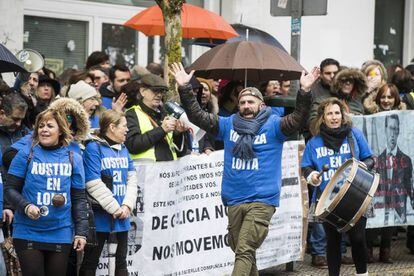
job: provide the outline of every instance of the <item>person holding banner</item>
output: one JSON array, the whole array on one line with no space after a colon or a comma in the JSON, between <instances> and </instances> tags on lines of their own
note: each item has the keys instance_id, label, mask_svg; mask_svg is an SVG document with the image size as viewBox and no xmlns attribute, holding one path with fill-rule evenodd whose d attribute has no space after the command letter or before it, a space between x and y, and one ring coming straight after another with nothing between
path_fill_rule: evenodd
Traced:
<instances>
[{"instance_id":1,"label":"person holding banner","mask_svg":"<svg viewBox=\"0 0 414 276\"><path fill-rule=\"evenodd\" d=\"M374 161L372 157L372 152L362 132L357 129L352 127L352 122L346 113L346 108L342 101L336 98L329 98L322 101L317 111L317 116L311 125L311 131L314 136L307 144L302 159L301 167L303 175L311 185L317 186L318 191L316 194L320 196L337 169L348 159L353 158L360 160L366 164L369 171L374 165ZM357 275L367 275L367 250L365 236L365 228L367 219L363 216L347 233L350 239L352 250L352 256L356 269ZM339 275L341 263L341 248L342 234L333 226L324 221L323 226L326 234L327 242L327 258L329 274L331 276ZM329 165L328 171L323 169L325 163ZM317 197L311 200L317 200Z\"/></svg>"},{"instance_id":2,"label":"person holding banner","mask_svg":"<svg viewBox=\"0 0 414 276\"><path fill-rule=\"evenodd\" d=\"M128 130L125 115L114 110L107 110L102 114L99 122L100 128L99 135L95 137L87 145L84 154L85 178L87 190L90 196L96 201L96 206L92 203L95 219L98 246L86 246L85 250L84 259L80 269L80 275L87 276L95 275L101 253L105 243L108 239L111 233L115 233L117 240L115 275L120 276L128 275L127 264L126 259L128 247L128 232L131 226L129 218L131 213L135 206L137 191L137 181L135 168L131 159L128 151L123 143L126 138L126 134ZM109 182L103 179L111 179Z\"/></svg>"},{"instance_id":3,"label":"person holding banner","mask_svg":"<svg viewBox=\"0 0 414 276\"><path fill-rule=\"evenodd\" d=\"M85 192L84 171L81 156L67 147L72 138L67 121L59 111L46 110L38 115L34 128L33 141L33 146L21 149L13 160L10 166L5 187L5 197L12 205L16 211L13 226L13 241L21 266L23 275L65 275L71 244L78 251L83 251L88 233L87 202Z\"/></svg>"},{"instance_id":4,"label":"person holding banner","mask_svg":"<svg viewBox=\"0 0 414 276\"><path fill-rule=\"evenodd\" d=\"M186 73L181 63L176 63L169 69L178 84L181 101L191 122L208 132L215 135L217 139L224 141L224 168L221 193L223 204L228 207L228 236L230 247L235 253L235 261L232 276L258 275L256 263L256 250L260 247L267 235L270 221L279 203L281 183L281 159L283 144L287 136L304 126L311 102L310 88L319 75L319 69L315 67L309 74L302 73L300 81L301 89L298 93L296 108L294 112L282 118L272 114L271 108L265 106L262 95L259 90L253 87L244 88L238 95L239 112L228 117L223 117L208 113L201 108L192 92L192 88L189 82L194 72Z\"/></svg>"}]
</instances>

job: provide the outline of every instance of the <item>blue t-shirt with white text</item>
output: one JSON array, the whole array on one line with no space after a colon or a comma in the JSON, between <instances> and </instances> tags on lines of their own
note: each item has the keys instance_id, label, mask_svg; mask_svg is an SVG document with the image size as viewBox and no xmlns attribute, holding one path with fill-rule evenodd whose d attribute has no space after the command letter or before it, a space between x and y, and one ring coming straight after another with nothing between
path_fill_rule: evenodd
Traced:
<instances>
[{"instance_id":1,"label":"blue t-shirt with white text","mask_svg":"<svg viewBox=\"0 0 414 276\"><path fill-rule=\"evenodd\" d=\"M20 211L16 211L14 221L13 237L23 239L40 242L55 243L72 243L74 231L71 208L71 199L70 188L84 189L85 185L84 170L81 156L73 151L72 154L73 167L69 155L70 150L67 146L56 149L46 149L36 144L32 150L32 157L29 164L26 164L30 154L30 147L25 147L17 153L10 166L8 173L17 177L26 179L21 193L24 198L39 208L43 207L48 209L48 214L44 216L40 216L39 220L33 220ZM52 199L55 194L62 194L65 199L64 205L56 207L52 205Z\"/></svg>"},{"instance_id":2,"label":"blue t-shirt with white text","mask_svg":"<svg viewBox=\"0 0 414 276\"><path fill-rule=\"evenodd\" d=\"M323 165L327 164L329 167L328 171L323 172L320 186L318 186L319 192L323 191L338 168L347 160L351 158L351 153L348 138L345 138L339 152L335 152L325 146L321 136L317 135L310 140L307 144L302 158L301 167L310 167L316 171L322 171ZM362 160L372 156L372 152L362 132L356 128L352 128L352 133L354 141L354 145L355 159ZM315 201L315 195L312 196L312 201Z\"/></svg>"},{"instance_id":3,"label":"blue t-shirt with white text","mask_svg":"<svg viewBox=\"0 0 414 276\"><path fill-rule=\"evenodd\" d=\"M102 143L95 141L91 141L87 145L83 155L86 179L86 183L96 180L101 179L101 173L112 176L113 180L113 185L112 190L113 196L121 206L124 199L126 192L128 171L135 171L132 159L131 159L128 151L123 144L120 149L116 148L117 145L111 147L107 144ZM119 232L128 231L130 227L130 223L129 219L113 219L111 214L100 210L94 212L96 228L96 232Z\"/></svg>"},{"instance_id":4,"label":"blue t-shirt with white text","mask_svg":"<svg viewBox=\"0 0 414 276\"><path fill-rule=\"evenodd\" d=\"M233 128L233 119L235 115L228 117L219 117L219 132L216 139L224 141L224 167L222 183L222 200L225 206L229 206L252 202L261 202L278 207L279 201L281 182L281 162L283 143L286 138L282 132L280 127L281 117L272 114L259 130L253 141L253 149L257 156L251 160L244 160L234 157L233 152L234 147L239 135Z\"/></svg>"}]
</instances>

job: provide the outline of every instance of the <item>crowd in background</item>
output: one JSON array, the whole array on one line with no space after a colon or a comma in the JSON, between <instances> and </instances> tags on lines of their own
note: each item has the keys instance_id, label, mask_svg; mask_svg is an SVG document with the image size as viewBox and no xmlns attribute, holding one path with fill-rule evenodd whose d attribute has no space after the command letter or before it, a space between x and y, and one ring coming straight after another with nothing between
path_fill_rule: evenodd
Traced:
<instances>
[{"instance_id":1,"label":"crowd in background","mask_svg":"<svg viewBox=\"0 0 414 276\"><path fill-rule=\"evenodd\" d=\"M90 54L83 70L67 69L59 76L47 68L31 73L18 75L12 88L0 79L0 121L1 171L4 190L2 205L4 225L13 223L12 234L23 271L31 275L38 273L60 275L67 270L69 275L76 270L76 261L66 261L77 257L73 252L85 250L85 257L82 264L78 264L81 275L94 275L104 243L112 232L117 232L116 275L128 275L126 264L127 244L127 232L131 226L128 218L136 205L137 190L135 173L132 160L171 161L188 154L207 154L223 148L223 144L216 141L214 136L207 134L199 141L195 141L195 135L179 120L167 112L165 106L168 87L163 78L164 70L160 64L151 63L145 68L137 65L132 68L121 65L110 66L108 55L98 51ZM324 100L333 97L338 99L346 112L350 114L372 114L384 111L414 109L414 63L407 66L395 65L387 68L378 60L365 61L360 68L347 67L328 57L320 63L320 78L312 87L312 104L308 125L318 117L318 108ZM190 82L194 94L203 110L225 117L237 113L239 94L244 87L242 81L207 79L193 77ZM309 241L312 264L317 267L326 267L326 233L318 222L310 224ZM254 84L265 97L287 97L292 93L290 80L272 80ZM381 231L382 242L379 261L391 263L390 252L392 237L395 228L387 227ZM86 205L89 201L96 228L95 240L87 243L89 218ZM369 262L375 262L372 249L377 243L377 233L371 229L367 236ZM287 111L282 107L272 107L272 111L279 116L285 116ZM344 237L342 249L342 263L353 263L345 256L346 246ZM307 142L313 135L308 126L302 132ZM45 180L51 184L44 188L35 184ZM44 271L39 272L39 262L45 262ZM73 238L73 222L75 226L75 244L71 247ZM414 241L407 244L414 255ZM318 188L311 188L311 194L318 194ZM35 223L39 219L44 220L43 224Z\"/></svg>"}]
</instances>

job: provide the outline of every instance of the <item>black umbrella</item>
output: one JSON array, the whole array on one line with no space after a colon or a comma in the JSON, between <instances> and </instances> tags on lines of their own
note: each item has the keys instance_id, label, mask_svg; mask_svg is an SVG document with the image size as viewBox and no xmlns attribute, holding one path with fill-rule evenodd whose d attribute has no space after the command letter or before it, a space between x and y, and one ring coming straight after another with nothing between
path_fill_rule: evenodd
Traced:
<instances>
[{"instance_id":1,"label":"black umbrella","mask_svg":"<svg viewBox=\"0 0 414 276\"><path fill-rule=\"evenodd\" d=\"M23 66L18 60L4 45L0 43L0 73L3 72L27 72L25 68Z\"/></svg>"},{"instance_id":2,"label":"black umbrella","mask_svg":"<svg viewBox=\"0 0 414 276\"><path fill-rule=\"evenodd\" d=\"M242 24L233 24L231 25L239 35L238 37L234 37L227 40L200 38L194 40L193 44L202 46L213 47L225 43L229 43L239 41L243 41L248 40L250 41L259 42L271 45L281 49L286 52L286 50L277 39L268 33L259 29ZM248 39L245 37L248 29Z\"/></svg>"}]
</instances>

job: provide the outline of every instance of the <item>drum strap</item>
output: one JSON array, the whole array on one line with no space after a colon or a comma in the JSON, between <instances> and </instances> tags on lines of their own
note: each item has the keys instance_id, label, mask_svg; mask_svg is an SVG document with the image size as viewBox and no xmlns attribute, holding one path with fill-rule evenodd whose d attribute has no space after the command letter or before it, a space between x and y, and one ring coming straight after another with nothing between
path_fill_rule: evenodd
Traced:
<instances>
[{"instance_id":1,"label":"drum strap","mask_svg":"<svg viewBox=\"0 0 414 276\"><path fill-rule=\"evenodd\" d=\"M353 137L352 133L352 129L351 132L350 130L347 136L350 149L351 155L353 158L357 158L355 156L355 149L354 145L355 146Z\"/></svg>"}]
</instances>

